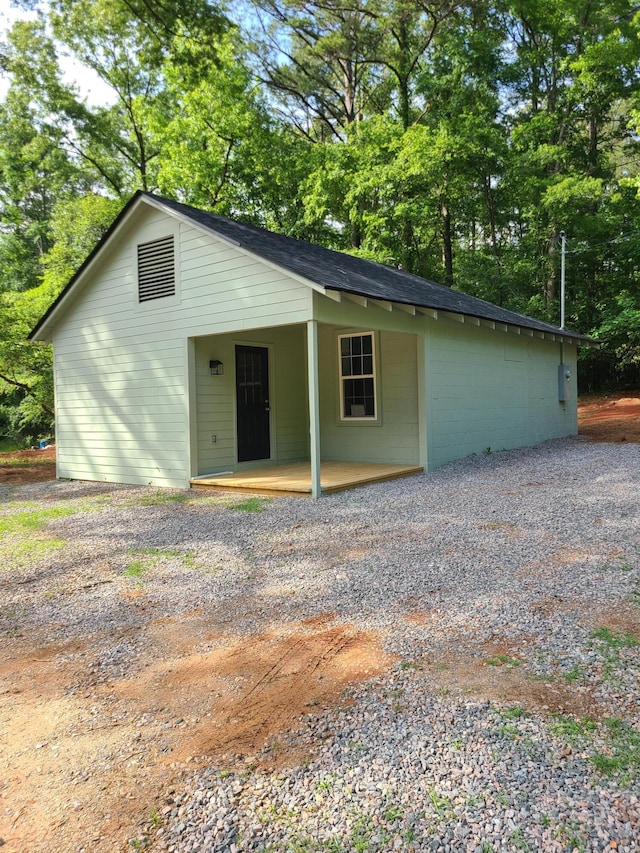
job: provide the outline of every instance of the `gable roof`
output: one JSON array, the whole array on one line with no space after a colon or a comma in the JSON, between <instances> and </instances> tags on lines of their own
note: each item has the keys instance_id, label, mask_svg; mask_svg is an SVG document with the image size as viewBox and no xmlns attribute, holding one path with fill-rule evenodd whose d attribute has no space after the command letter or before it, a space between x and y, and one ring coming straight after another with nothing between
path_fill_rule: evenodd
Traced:
<instances>
[{"instance_id":1,"label":"gable roof","mask_svg":"<svg viewBox=\"0 0 640 853\"><path fill-rule=\"evenodd\" d=\"M155 207L172 212L251 253L322 288L366 298L456 314L556 335L565 338L586 343L595 343L591 338L500 307L489 302L395 268L326 248L195 208L154 194L138 191L125 207L86 260L30 334L30 340L34 340L53 313L103 248L124 218L138 202L146 201Z\"/></svg>"}]
</instances>

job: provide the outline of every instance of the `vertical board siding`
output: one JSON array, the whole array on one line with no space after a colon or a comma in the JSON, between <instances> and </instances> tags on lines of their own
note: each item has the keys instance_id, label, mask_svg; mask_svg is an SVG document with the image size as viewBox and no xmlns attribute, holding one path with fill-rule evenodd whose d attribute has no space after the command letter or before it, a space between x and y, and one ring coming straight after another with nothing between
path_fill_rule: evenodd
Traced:
<instances>
[{"instance_id":1,"label":"vertical board siding","mask_svg":"<svg viewBox=\"0 0 640 853\"><path fill-rule=\"evenodd\" d=\"M295 326L201 338L196 341L196 386L198 474L201 475L237 469L235 413L235 344L266 346L269 350L270 392L272 456L268 464L287 463L308 459L308 409L305 367L306 363L304 327ZM214 358L224 363L224 375L211 377L208 362ZM216 441L212 443L212 435L216 435Z\"/></svg>"},{"instance_id":2,"label":"vertical board siding","mask_svg":"<svg viewBox=\"0 0 640 853\"><path fill-rule=\"evenodd\" d=\"M427 324L427 405L429 409L428 457L430 470L467 455L531 445L549 439L577 433L576 400L576 346L564 346L565 361L571 365L573 401L565 404L558 402L557 367L560 362L560 344L525 335L493 331L471 326L438 321Z\"/></svg>"},{"instance_id":3,"label":"vertical board siding","mask_svg":"<svg viewBox=\"0 0 640 853\"><path fill-rule=\"evenodd\" d=\"M319 330L321 453L323 459L339 461L384 462L402 464L418 464L419 454L417 386L416 336L383 330L377 335L378 355L378 376L377 380L379 423L341 422L339 414L339 386L337 344L337 335L350 330L334 326L320 325Z\"/></svg>"},{"instance_id":4,"label":"vertical board siding","mask_svg":"<svg viewBox=\"0 0 640 853\"><path fill-rule=\"evenodd\" d=\"M189 400L187 354L187 339L307 321L311 308L311 290L231 246L146 205L131 220L126 230L117 233L78 286L75 299L65 306L53 333L58 473L60 477L188 488L190 475ZM235 454L233 396L220 392L221 384L214 393L198 393L198 454L215 467ZM176 249L176 295L139 304L137 293L137 245L172 235ZM296 402L281 408L277 439L284 460L305 458L304 409ZM288 381L297 382L304 362L304 349L284 346L281 372L276 374L276 386ZM233 348L229 338L226 351L213 354L231 366ZM215 432L219 443L204 454L205 436ZM198 387L207 388L202 365L198 364ZM232 372L219 379L233 379Z\"/></svg>"}]
</instances>

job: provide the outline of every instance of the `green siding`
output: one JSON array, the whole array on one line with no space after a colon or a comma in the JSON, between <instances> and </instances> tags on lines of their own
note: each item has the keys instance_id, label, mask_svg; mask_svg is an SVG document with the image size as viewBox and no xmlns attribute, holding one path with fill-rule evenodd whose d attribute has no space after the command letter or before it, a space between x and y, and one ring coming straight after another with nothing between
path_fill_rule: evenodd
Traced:
<instances>
[{"instance_id":1,"label":"green siding","mask_svg":"<svg viewBox=\"0 0 640 853\"><path fill-rule=\"evenodd\" d=\"M378 391L379 421L375 423L358 423L341 421L339 415L339 388L337 334L355 330L343 327L320 325L319 330L321 449L322 459L338 461L386 462L401 464L418 464L419 456L416 336L383 331L377 335Z\"/></svg>"},{"instance_id":2,"label":"green siding","mask_svg":"<svg viewBox=\"0 0 640 853\"><path fill-rule=\"evenodd\" d=\"M311 289L241 250L145 205L112 237L108 249L77 284L75 295L59 314L53 327L57 413L56 433L59 477L167 486L188 487L192 467L190 426L195 420L190 408L188 339L230 333L268 342L274 333L266 329L306 322L311 312ZM175 235L177 296L138 304L136 276L137 244L171 234ZM298 396L289 404L280 374L304 383L304 350L299 346L292 366L285 365L289 349L284 345L281 368L279 351L275 355L278 416L275 449L285 459L303 456L307 447L299 436L303 416ZM235 439L232 398L228 395L215 410L216 432L222 449L232 447ZM232 346L223 354L212 354L232 365ZM204 418L211 417L212 400L204 400ZM232 376L219 377L227 382Z\"/></svg>"},{"instance_id":3,"label":"green siding","mask_svg":"<svg viewBox=\"0 0 640 853\"><path fill-rule=\"evenodd\" d=\"M367 308L354 303L345 296L339 302L314 292L313 297L313 307L314 317L319 323L344 327L349 327L411 333L422 333L424 328L424 317L420 315L412 316L397 308L390 311L368 299Z\"/></svg>"},{"instance_id":4,"label":"green siding","mask_svg":"<svg viewBox=\"0 0 640 853\"><path fill-rule=\"evenodd\" d=\"M426 463L429 470L471 454L530 445L549 439L577 433L576 382L576 345L564 344L564 361L571 366L571 399L565 403L558 402L557 369L561 359L561 344L513 329L495 328L469 320L462 322L443 315L436 319L419 314L412 316L394 308L391 312L370 302L366 308L344 298L338 302L314 294L314 314L325 323L333 325L332 335L341 323L362 329L381 329L380 335L407 332L399 339L413 338L422 343L417 349L426 388L418 393L416 374L416 411L420 399L420 431L415 446L407 434L406 455L392 456L397 439L387 441L386 428L395 418L409 427L413 420L412 403L400 387L396 388L397 378L390 369L391 361L383 362L381 390L384 407L382 428L368 427L356 428L355 439L349 438L348 427L337 427L337 365L321 377L322 435L323 458L362 459ZM388 393L399 397L395 411L388 404ZM328 341L328 326L321 326L322 340Z\"/></svg>"},{"instance_id":5,"label":"green siding","mask_svg":"<svg viewBox=\"0 0 640 853\"><path fill-rule=\"evenodd\" d=\"M561 344L533 337L440 320L428 322L427 343L428 468L432 470L449 461L472 454L531 445L544 440L577 433L576 394L576 347L564 345L564 361L570 365L572 375L571 400L565 403L558 402L557 368L560 362Z\"/></svg>"},{"instance_id":6,"label":"green siding","mask_svg":"<svg viewBox=\"0 0 640 853\"><path fill-rule=\"evenodd\" d=\"M305 327L296 326L196 339L196 387L198 475L254 467L258 464L281 464L307 459L309 451L308 402L306 372ZM264 346L269 350L272 459L262 462L237 464L236 459L235 398L235 377L234 364L236 343ZM209 362L212 358L224 362L224 376L210 376ZM217 435L215 445L211 440L211 434Z\"/></svg>"}]
</instances>

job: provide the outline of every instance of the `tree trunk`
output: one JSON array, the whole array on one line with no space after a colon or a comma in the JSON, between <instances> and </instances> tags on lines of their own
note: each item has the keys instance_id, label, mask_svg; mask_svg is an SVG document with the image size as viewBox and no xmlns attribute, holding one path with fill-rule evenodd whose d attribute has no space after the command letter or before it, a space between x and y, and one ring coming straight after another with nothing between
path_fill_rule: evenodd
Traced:
<instances>
[{"instance_id":1,"label":"tree trunk","mask_svg":"<svg viewBox=\"0 0 640 853\"><path fill-rule=\"evenodd\" d=\"M485 175L484 180L484 191L490 230L492 251L496 264L498 274L501 274L501 267L502 267L498 244L496 218L496 210L494 192L491 186L491 179L489 175Z\"/></svg>"},{"instance_id":2,"label":"tree trunk","mask_svg":"<svg viewBox=\"0 0 640 853\"><path fill-rule=\"evenodd\" d=\"M442 262L444 273L443 283L450 288L453 284L453 260L452 235L451 216L446 203L443 203L441 208L442 220Z\"/></svg>"},{"instance_id":3,"label":"tree trunk","mask_svg":"<svg viewBox=\"0 0 640 853\"><path fill-rule=\"evenodd\" d=\"M413 273L417 271L414 268L412 249L413 247L413 229L409 219L405 217L402 224L401 266L405 271Z\"/></svg>"}]
</instances>

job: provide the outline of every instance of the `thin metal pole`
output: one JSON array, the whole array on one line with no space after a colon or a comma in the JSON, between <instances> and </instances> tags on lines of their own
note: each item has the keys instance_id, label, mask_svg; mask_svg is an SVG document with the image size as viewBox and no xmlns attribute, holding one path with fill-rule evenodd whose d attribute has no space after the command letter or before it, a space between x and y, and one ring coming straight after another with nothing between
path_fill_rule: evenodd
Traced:
<instances>
[{"instance_id":1,"label":"thin metal pole","mask_svg":"<svg viewBox=\"0 0 640 853\"><path fill-rule=\"evenodd\" d=\"M565 266L566 244L566 233L562 230L559 235L561 242L561 279L560 310L561 312L560 325L561 330L565 328Z\"/></svg>"}]
</instances>

